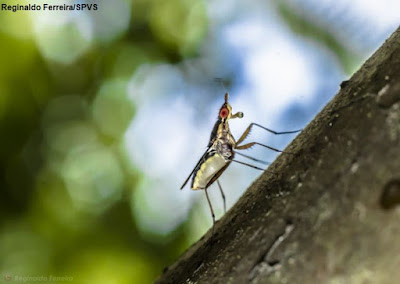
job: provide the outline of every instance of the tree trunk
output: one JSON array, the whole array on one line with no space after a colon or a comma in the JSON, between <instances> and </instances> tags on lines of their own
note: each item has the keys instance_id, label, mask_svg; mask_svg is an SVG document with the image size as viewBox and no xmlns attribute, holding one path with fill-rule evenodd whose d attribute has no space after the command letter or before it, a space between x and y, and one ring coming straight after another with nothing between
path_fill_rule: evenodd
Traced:
<instances>
[{"instance_id":1,"label":"tree trunk","mask_svg":"<svg viewBox=\"0 0 400 284\"><path fill-rule=\"evenodd\" d=\"M342 82L340 91L331 101L285 150L295 155L281 154L269 168L278 176L265 172L245 193L237 203L216 225L213 238L210 230L204 237L185 252L176 263L167 268L157 283L394 283L400 281L400 207L400 154L400 27L349 81Z\"/></svg>"}]
</instances>

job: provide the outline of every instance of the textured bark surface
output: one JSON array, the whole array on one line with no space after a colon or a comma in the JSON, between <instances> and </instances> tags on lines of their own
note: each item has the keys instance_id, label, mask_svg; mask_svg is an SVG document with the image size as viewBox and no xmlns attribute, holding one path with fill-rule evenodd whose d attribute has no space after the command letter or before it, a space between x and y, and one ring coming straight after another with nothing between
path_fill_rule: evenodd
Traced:
<instances>
[{"instance_id":1,"label":"textured bark surface","mask_svg":"<svg viewBox=\"0 0 400 284\"><path fill-rule=\"evenodd\" d=\"M394 283L400 281L400 157L400 29L398 29L349 81L342 82L340 91L333 99L286 149L296 155L280 155L269 168L280 175L265 174L255 181L237 203L216 225L213 239L210 231L197 243L187 250L175 263L165 270L157 283Z\"/></svg>"}]
</instances>

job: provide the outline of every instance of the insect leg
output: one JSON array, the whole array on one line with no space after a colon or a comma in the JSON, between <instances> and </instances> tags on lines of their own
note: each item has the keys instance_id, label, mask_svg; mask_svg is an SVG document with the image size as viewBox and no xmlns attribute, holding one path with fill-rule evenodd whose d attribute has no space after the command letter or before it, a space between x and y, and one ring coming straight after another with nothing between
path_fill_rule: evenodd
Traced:
<instances>
[{"instance_id":1,"label":"insect leg","mask_svg":"<svg viewBox=\"0 0 400 284\"><path fill-rule=\"evenodd\" d=\"M263 161L250 156L244 154L239 152L235 151L235 154L237 154L246 158L253 160L253 161L261 163L265 165L269 165L272 163L264 161Z\"/></svg>"},{"instance_id":2,"label":"insect leg","mask_svg":"<svg viewBox=\"0 0 400 284\"><path fill-rule=\"evenodd\" d=\"M269 170L266 170L256 166L243 162L236 160L229 160L243 165L244 165L248 166L252 168L264 171L270 173L277 175L278 174Z\"/></svg>"},{"instance_id":3,"label":"insect leg","mask_svg":"<svg viewBox=\"0 0 400 284\"><path fill-rule=\"evenodd\" d=\"M250 123L261 128L267 131L276 135L289 134L296 133L302 131L302 129L294 130L295 131L290 131L278 132L271 129L265 127L259 124L255 123Z\"/></svg>"},{"instance_id":4,"label":"insect leg","mask_svg":"<svg viewBox=\"0 0 400 284\"><path fill-rule=\"evenodd\" d=\"M287 154L292 154L293 156L293 153L288 152L279 150L270 146L265 145L257 142L251 142L240 146L236 145L235 149L240 150L248 149L249 148L257 144L258 145L259 145L274 151Z\"/></svg>"},{"instance_id":5,"label":"insect leg","mask_svg":"<svg viewBox=\"0 0 400 284\"><path fill-rule=\"evenodd\" d=\"M257 126L273 134L278 135L295 133L300 131L303 129L292 131L278 132L265 127L256 123L250 123L250 124L241 136L237 142L237 144L239 144L244 141L249 134L253 126Z\"/></svg>"},{"instance_id":6,"label":"insect leg","mask_svg":"<svg viewBox=\"0 0 400 284\"><path fill-rule=\"evenodd\" d=\"M224 193L222 189L222 187L218 179L217 182L219 189L220 190L223 201L224 207L224 213L226 213L226 201Z\"/></svg>"},{"instance_id":7,"label":"insect leg","mask_svg":"<svg viewBox=\"0 0 400 284\"><path fill-rule=\"evenodd\" d=\"M231 161L241 164L251 167L255 169L261 170L263 171L265 170L261 168L247 163L236 160L231 160Z\"/></svg>"},{"instance_id":8,"label":"insect leg","mask_svg":"<svg viewBox=\"0 0 400 284\"><path fill-rule=\"evenodd\" d=\"M208 195L207 188L205 188L205 192L206 196L210 209L213 221L213 229L212 234L214 234L215 217L214 211Z\"/></svg>"}]
</instances>

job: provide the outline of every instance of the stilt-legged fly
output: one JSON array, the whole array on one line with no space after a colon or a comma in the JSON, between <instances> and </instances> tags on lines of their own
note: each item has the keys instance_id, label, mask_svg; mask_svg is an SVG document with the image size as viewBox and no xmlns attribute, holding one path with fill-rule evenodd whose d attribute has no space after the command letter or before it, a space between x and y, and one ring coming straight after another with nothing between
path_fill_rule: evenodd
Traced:
<instances>
[{"instance_id":1,"label":"stilt-legged fly","mask_svg":"<svg viewBox=\"0 0 400 284\"><path fill-rule=\"evenodd\" d=\"M228 102L228 93L225 93L225 103L221 106L217 120L211 133L207 149L181 187L182 190L192 176L191 188L194 190L204 189L208 203L210 208L214 226L215 218L214 211L207 192L208 187L216 181L222 196L224 203L224 208L226 211L225 197L220 183L218 179L232 161L260 170L265 170L253 165L240 161L234 159L236 153L237 154L257 162L264 162L255 158L248 156L236 151L248 149L256 144L274 151L286 153L277 149L257 142L253 142L242 144L249 134L254 125L276 135L295 133L302 130L281 132L277 132L255 123L251 123L237 141L236 141L230 131L228 123L229 119L239 118L243 118L243 112L238 112L232 115L232 108Z\"/></svg>"}]
</instances>

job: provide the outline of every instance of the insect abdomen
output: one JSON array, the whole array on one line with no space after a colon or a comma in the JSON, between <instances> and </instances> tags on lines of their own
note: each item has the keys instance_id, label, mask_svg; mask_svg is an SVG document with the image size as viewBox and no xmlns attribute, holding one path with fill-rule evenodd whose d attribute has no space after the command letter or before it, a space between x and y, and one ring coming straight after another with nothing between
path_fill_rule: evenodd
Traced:
<instances>
[{"instance_id":1,"label":"insect abdomen","mask_svg":"<svg viewBox=\"0 0 400 284\"><path fill-rule=\"evenodd\" d=\"M195 171L193 176L191 188L195 190L200 189L205 189L209 183L212 178L226 165L227 161L221 156L217 153L214 153L206 158L199 166L197 170Z\"/></svg>"}]
</instances>

